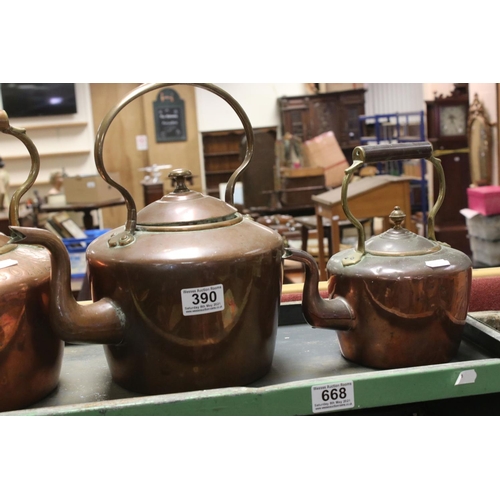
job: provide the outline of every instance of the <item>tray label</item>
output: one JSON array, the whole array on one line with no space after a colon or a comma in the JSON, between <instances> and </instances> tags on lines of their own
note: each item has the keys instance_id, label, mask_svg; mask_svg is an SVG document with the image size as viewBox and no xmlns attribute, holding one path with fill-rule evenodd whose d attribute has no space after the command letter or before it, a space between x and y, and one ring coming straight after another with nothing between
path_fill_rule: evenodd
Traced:
<instances>
[{"instance_id":1,"label":"tray label","mask_svg":"<svg viewBox=\"0 0 500 500\"><path fill-rule=\"evenodd\" d=\"M477 379L477 374L475 370L473 369L469 369L471 370L466 370L461 372L458 377L455 383L455 385L459 385L475 383L476 377Z\"/></svg>"},{"instance_id":2,"label":"tray label","mask_svg":"<svg viewBox=\"0 0 500 500\"><path fill-rule=\"evenodd\" d=\"M319 413L329 411L341 410L354 407L355 403L354 396L354 385L352 381L348 381L339 383L315 386L311 387L312 403L312 407L313 413Z\"/></svg>"},{"instance_id":3,"label":"tray label","mask_svg":"<svg viewBox=\"0 0 500 500\"><path fill-rule=\"evenodd\" d=\"M215 312L224 310L224 292L222 284L221 284L198 288L182 289L181 292L181 296L183 315L186 316L197 315Z\"/></svg>"}]
</instances>

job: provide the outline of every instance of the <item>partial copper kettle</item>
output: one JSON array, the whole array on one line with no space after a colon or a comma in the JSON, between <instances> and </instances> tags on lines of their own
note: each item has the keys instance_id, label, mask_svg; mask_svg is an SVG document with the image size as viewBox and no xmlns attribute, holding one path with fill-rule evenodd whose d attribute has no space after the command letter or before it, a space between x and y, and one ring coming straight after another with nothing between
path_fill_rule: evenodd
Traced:
<instances>
[{"instance_id":1,"label":"partial copper kettle","mask_svg":"<svg viewBox=\"0 0 500 500\"><path fill-rule=\"evenodd\" d=\"M245 111L228 93L212 84L190 84L212 92L227 102L242 120L246 136L246 153L242 164L232 175L227 185L226 202L188 189L185 181L192 173L187 169L176 169L170 175L176 185L174 191L136 213L135 203L127 190L109 177L103 163L103 142L111 122L128 103L146 93L172 84L143 84L126 97L106 115L98 130L95 145L95 161L101 177L121 192L127 204L127 220L125 225L97 238L87 249L87 260L93 303L86 305L75 302L70 289L70 265L66 248L49 231L16 227L16 242L45 245L51 252L53 273L51 285L55 300L51 302L51 318L54 327L63 339L70 341L103 343L112 378L115 382L132 391L151 394L186 391L247 384L263 376L270 369L274 353L283 271L284 244L281 236L274 231L240 214L232 204L235 181L253 155L253 131Z\"/></svg>"},{"instance_id":2,"label":"partial copper kettle","mask_svg":"<svg viewBox=\"0 0 500 500\"><path fill-rule=\"evenodd\" d=\"M38 401L55 389L59 381L64 344L53 331L48 318L49 310L49 300L50 256L46 249L29 245L18 245L10 243L7 236L0 232L0 411L8 411L24 408ZM29 151L31 158L31 167L28 179L14 192L9 209L9 224L19 227L19 204L22 197L34 183L38 175L40 164L38 152L25 130L10 126L6 111L0 111L0 131L13 136L22 141Z\"/></svg>"},{"instance_id":3,"label":"partial copper kettle","mask_svg":"<svg viewBox=\"0 0 500 500\"><path fill-rule=\"evenodd\" d=\"M361 146L353 150L353 164L346 171L342 186L342 206L347 217L358 230L357 247L342 251L331 257L327 265L329 299L323 299L318 292L319 271L316 262L307 252L289 249L291 259L305 263L306 275L302 304L305 318L312 326L337 330L341 351L344 357L357 363L374 368L395 368L448 362L457 354L466 320L471 286L472 264L468 256L444 243L435 241L434 220L445 196L445 179L440 160L433 156L432 144L425 142L387 145ZM424 158L431 162L437 170L440 181L438 198L428 217L427 239L402 227L406 215L398 207L389 215L394 227L380 235L365 241L364 227L349 210L347 192L353 173L366 162ZM351 312L350 320L346 322L338 317L336 305L341 300Z\"/></svg>"}]
</instances>

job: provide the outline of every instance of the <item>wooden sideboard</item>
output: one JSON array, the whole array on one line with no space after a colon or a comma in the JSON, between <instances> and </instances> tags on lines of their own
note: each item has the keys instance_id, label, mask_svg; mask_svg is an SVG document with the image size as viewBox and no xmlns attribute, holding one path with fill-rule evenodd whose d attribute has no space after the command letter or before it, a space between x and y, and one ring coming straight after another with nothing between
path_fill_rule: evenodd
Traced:
<instances>
[{"instance_id":1,"label":"wooden sideboard","mask_svg":"<svg viewBox=\"0 0 500 500\"><path fill-rule=\"evenodd\" d=\"M360 144L360 137L359 116L364 114L365 110L364 88L351 90L289 97L282 97L278 101L281 117L282 130L283 134L288 132L304 141L311 139L325 132L332 131L347 158L351 157L352 149Z\"/></svg>"}]
</instances>

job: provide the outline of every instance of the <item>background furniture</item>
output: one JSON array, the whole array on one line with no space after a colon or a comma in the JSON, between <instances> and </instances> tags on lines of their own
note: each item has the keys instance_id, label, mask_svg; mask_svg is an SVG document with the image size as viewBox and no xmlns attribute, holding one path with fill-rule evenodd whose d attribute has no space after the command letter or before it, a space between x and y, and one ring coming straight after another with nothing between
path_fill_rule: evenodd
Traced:
<instances>
[{"instance_id":1,"label":"background furniture","mask_svg":"<svg viewBox=\"0 0 500 500\"><path fill-rule=\"evenodd\" d=\"M276 169L275 148L277 130L274 128L270 129L254 129L254 153L247 168L243 172L239 178L243 185L243 195L244 205L251 210L261 208L277 206L277 197L274 196L274 191L278 182ZM238 163L235 167L235 169L242 163L246 152L246 136L243 135L239 147L240 154Z\"/></svg>"},{"instance_id":2,"label":"background furniture","mask_svg":"<svg viewBox=\"0 0 500 500\"><path fill-rule=\"evenodd\" d=\"M417 142L426 141L424 111L419 111L411 112L368 115L359 116L360 128L360 141L362 145L369 144L383 144ZM428 207L428 187L426 177L427 168L425 158L418 161L420 167L410 174L410 165L403 165L403 161L381 162L376 165L380 173L396 175L406 174L421 178L410 181L412 205L412 213L421 212L424 227L426 227Z\"/></svg>"},{"instance_id":3,"label":"background furniture","mask_svg":"<svg viewBox=\"0 0 500 500\"><path fill-rule=\"evenodd\" d=\"M443 204L436 216L435 223L435 231L437 240L444 242L470 256L471 252L467 234L465 219L459 211L468 206L467 189L471 183L467 129L467 114L469 105L468 84L455 84L455 90L448 96L438 96L432 101L426 101L427 111L427 135L434 148L434 153L441 161L446 181L446 194ZM447 132L445 119L454 116L450 112L461 108L465 112L465 126L455 132ZM434 202L436 201L438 192L438 179L435 172L433 172Z\"/></svg>"},{"instance_id":4,"label":"background furniture","mask_svg":"<svg viewBox=\"0 0 500 500\"><path fill-rule=\"evenodd\" d=\"M219 197L219 184L228 182L229 178L240 165L242 141L246 137L243 129L206 132L202 133L203 153L205 172L206 191L208 195ZM276 128L254 128L254 137L256 141L254 152L254 157L251 161L252 165L248 165L248 171L254 173L254 177L257 178L256 170L269 169L272 175L275 158L274 151L274 143L277 133ZM265 138L260 134L270 134L272 141L272 148L263 145ZM269 180L262 180L264 186L269 184ZM274 183L269 188L274 189ZM263 187L262 191L267 190Z\"/></svg>"},{"instance_id":5,"label":"background furniture","mask_svg":"<svg viewBox=\"0 0 500 500\"><path fill-rule=\"evenodd\" d=\"M33 209L36 217L40 213L60 212L64 211L83 212L83 225L84 229L94 229L94 224L91 212L94 210L110 207L125 205L125 199L119 199L110 201L102 202L61 205L55 205L43 204Z\"/></svg>"},{"instance_id":6,"label":"background furniture","mask_svg":"<svg viewBox=\"0 0 500 500\"><path fill-rule=\"evenodd\" d=\"M395 206L399 206L406 215L405 227L416 233L415 225L411 218L410 177L404 176L379 175L371 177L365 177L350 184L347 192L349 208L357 219L383 217L383 230L388 230L391 226L388 218ZM328 218L331 222L332 255L340 250L339 220L347 220L341 204L341 187L340 187L312 197L314 203L317 222L318 240L323 242L324 234L323 217ZM321 280L326 280L326 262L323 245L319 244L318 249L318 262Z\"/></svg>"},{"instance_id":7,"label":"background furniture","mask_svg":"<svg viewBox=\"0 0 500 500\"><path fill-rule=\"evenodd\" d=\"M304 209L313 206L312 200L312 196L326 191L324 171L322 167L315 167L311 168L282 169L280 181L281 186L279 192L279 201L285 211L291 207L303 207Z\"/></svg>"},{"instance_id":8,"label":"background furniture","mask_svg":"<svg viewBox=\"0 0 500 500\"><path fill-rule=\"evenodd\" d=\"M310 231L317 231L317 221L316 216L312 215L308 216L295 217L294 220L300 224L302 245L302 250L307 251ZM328 242L329 254L333 256L333 245L331 233L331 219L324 217L322 219L322 224L325 236ZM341 243L343 239L343 233L345 229L352 228L354 227L349 220L339 220L337 216L335 216L339 229L340 234L338 235ZM367 238L373 235L373 218L364 218L359 220L365 229L365 233Z\"/></svg>"},{"instance_id":9,"label":"background furniture","mask_svg":"<svg viewBox=\"0 0 500 500\"><path fill-rule=\"evenodd\" d=\"M163 183L157 183L155 184L143 184L144 206L146 206L153 202L162 198L164 194L164 187Z\"/></svg>"},{"instance_id":10,"label":"background furniture","mask_svg":"<svg viewBox=\"0 0 500 500\"><path fill-rule=\"evenodd\" d=\"M350 158L352 154L352 149L360 144L359 116L364 114L364 99L365 89L355 89L351 90L280 98L278 102L281 116L282 130L283 135L288 132L304 141L311 139L325 132L333 131L338 142L346 157Z\"/></svg>"},{"instance_id":11,"label":"background furniture","mask_svg":"<svg viewBox=\"0 0 500 500\"><path fill-rule=\"evenodd\" d=\"M9 222L9 215L8 211L0 211L0 232L8 236L10 235ZM30 225L30 220L31 210L27 209L23 206L19 210L19 222L21 226Z\"/></svg>"}]
</instances>

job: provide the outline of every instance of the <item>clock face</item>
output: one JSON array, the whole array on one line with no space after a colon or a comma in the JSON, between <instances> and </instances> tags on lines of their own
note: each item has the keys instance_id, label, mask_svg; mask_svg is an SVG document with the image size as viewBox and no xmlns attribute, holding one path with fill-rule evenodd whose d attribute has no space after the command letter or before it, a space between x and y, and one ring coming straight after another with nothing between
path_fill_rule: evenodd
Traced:
<instances>
[{"instance_id":1,"label":"clock face","mask_svg":"<svg viewBox=\"0 0 500 500\"><path fill-rule=\"evenodd\" d=\"M467 124L467 109L465 105L454 105L450 106L445 106L441 107L439 112L440 130L440 136L458 136L466 134Z\"/></svg>"}]
</instances>

